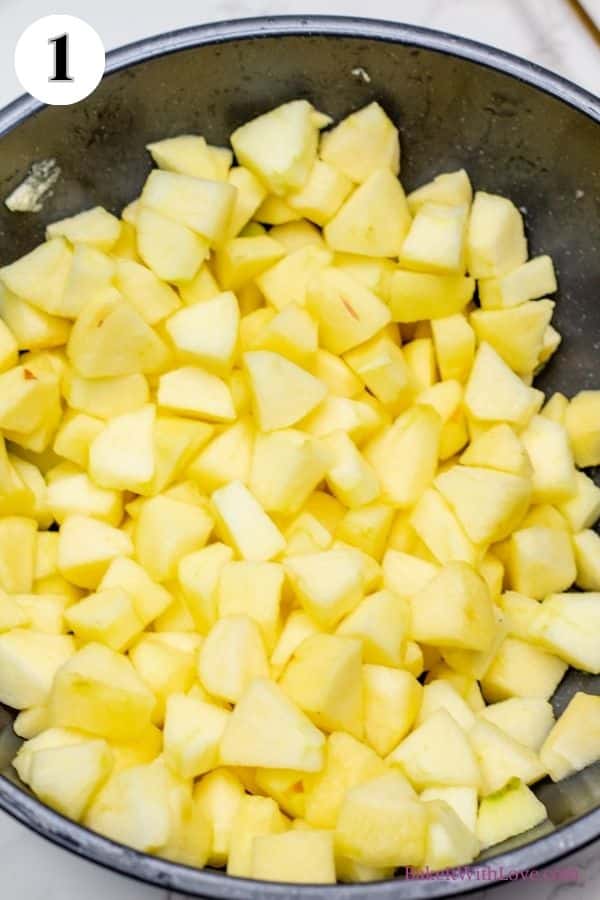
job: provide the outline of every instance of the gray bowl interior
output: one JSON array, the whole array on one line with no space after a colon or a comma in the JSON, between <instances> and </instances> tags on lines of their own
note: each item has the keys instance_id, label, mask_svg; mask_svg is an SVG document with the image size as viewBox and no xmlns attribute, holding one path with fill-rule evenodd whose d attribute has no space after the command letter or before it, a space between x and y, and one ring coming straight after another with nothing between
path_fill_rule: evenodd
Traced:
<instances>
[{"instance_id":1,"label":"gray bowl interior","mask_svg":"<svg viewBox=\"0 0 600 900\"><path fill-rule=\"evenodd\" d=\"M20 101L0 114L0 198L4 198L24 177L32 162L55 156L63 174L41 214L12 214L0 204L0 261L4 264L29 250L43 238L45 223L99 203L117 212L138 193L151 164L143 146L150 141L184 132L202 133L211 143L225 143L232 130L245 120L291 98L305 97L336 119L377 98L401 129L403 150L402 181L411 190L437 173L465 165L476 187L510 196L525 212L531 254L550 253L556 263L560 284L555 322L563 336L562 348L537 382L546 391L560 390L570 396L585 387L599 387L598 354L600 347L600 107L593 97L530 65L465 41L417 29L378 23L313 18L251 21L204 27L142 43L111 55L110 74L90 98L72 107L39 108L32 100ZM62 819L30 796L7 765L15 746L10 711L0 707L0 806L50 839L100 863L159 885L208 897L305 897L374 895L400 898L449 895L478 885L450 882L417 883L398 880L369 886L292 888L230 879L219 873L193 871L122 848ZM600 767L594 766L558 785L544 782L536 788L549 809L550 823L495 849L487 863L517 869L541 866L600 836ZM577 689L600 694L600 678L569 672L552 699L558 713ZM351 73L357 66L369 73L369 83Z\"/></svg>"}]
</instances>

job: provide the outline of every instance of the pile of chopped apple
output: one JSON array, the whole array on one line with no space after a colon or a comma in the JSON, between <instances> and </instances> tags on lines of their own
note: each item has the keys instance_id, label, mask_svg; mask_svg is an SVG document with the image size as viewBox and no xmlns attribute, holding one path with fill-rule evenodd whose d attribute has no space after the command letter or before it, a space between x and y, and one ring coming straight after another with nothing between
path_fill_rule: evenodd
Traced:
<instances>
[{"instance_id":1,"label":"pile of chopped apple","mask_svg":"<svg viewBox=\"0 0 600 900\"><path fill-rule=\"evenodd\" d=\"M600 514L600 489L579 469L600 463L600 390L546 399L531 381L561 342L551 322L556 281L550 257L528 258L522 215L507 198L473 189L465 170L442 174L406 196L399 180L399 132L376 102L336 125L299 99L248 122L230 137L234 153L187 134L149 145L156 167L120 219L98 207L48 226L45 243L0 270L0 700L17 711L15 730L25 740L13 764L41 801L113 840L188 865L226 867L228 874L292 882L366 881L389 878L399 866L436 869L469 863L485 848L544 823L546 811L529 786L546 777L563 779L600 757L600 697L577 693L557 722L549 701L569 666L600 673L600 536L591 528Z\"/></svg>"}]
</instances>

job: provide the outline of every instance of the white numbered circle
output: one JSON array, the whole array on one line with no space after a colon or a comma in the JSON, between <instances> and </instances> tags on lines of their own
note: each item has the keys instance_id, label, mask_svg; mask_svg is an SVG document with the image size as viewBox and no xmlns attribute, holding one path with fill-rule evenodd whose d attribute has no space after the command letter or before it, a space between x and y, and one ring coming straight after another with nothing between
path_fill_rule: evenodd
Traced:
<instances>
[{"instance_id":1,"label":"white numbered circle","mask_svg":"<svg viewBox=\"0 0 600 900\"><path fill-rule=\"evenodd\" d=\"M15 51L15 69L17 77L25 90L41 102L51 105L69 105L84 99L92 93L102 78L105 67L105 50L100 36L88 23L77 17L69 15L49 15L37 20L27 27L19 39Z\"/></svg>"}]
</instances>

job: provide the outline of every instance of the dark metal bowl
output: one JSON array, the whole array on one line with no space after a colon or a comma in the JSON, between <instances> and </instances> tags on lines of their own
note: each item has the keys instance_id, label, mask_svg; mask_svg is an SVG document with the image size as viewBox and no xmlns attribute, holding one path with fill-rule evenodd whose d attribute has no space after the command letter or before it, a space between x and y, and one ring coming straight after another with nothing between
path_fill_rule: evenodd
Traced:
<instances>
[{"instance_id":1,"label":"dark metal bowl","mask_svg":"<svg viewBox=\"0 0 600 900\"><path fill-rule=\"evenodd\" d=\"M535 65L464 39L409 26L364 20L310 16L246 20L197 27L145 40L108 54L107 76L91 97L75 106L44 108L30 98L21 98L0 113L0 197L5 197L22 179L33 161L55 156L64 174L41 214L15 215L0 206L0 257L3 264L31 249L42 238L46 222L99 203L117 212L138 193L150 166L143 146L152 139L195 131L220 144L239 123L290 98L305 97L336 118L378 98L401 129L404 153L401 175L406 188L414 188L437 172L465 165L477 187L506 194L526 211L531 254L550 253L556 262L561 286L555 320L564 340L560 351L539 380L542 388L572 394L584 387L600 387L597 365L600 338L600 104L594 96ZM366 886L287 886L230 878L220 872L195 870L141 854L100 837L53 812L23 788L8 764L14 746L9 712L0 712L0 807L43 836L99 864L162 887L211 898L334 900L363 897L381 900L446 896L481 887L481 882L461 879L427 883L397 879ZM542 783L537 790L548 806L551 825L494 849L484 864L494 868L486 885L500 878L499 869L518 871L549 865L600 836L600 768L592 767L559 784ZM559 713L577 688L600 694L600 678L570 672L552 700ZM368 83L351 72L361 66L371 78Z\"/></svg>"}]
</instances>

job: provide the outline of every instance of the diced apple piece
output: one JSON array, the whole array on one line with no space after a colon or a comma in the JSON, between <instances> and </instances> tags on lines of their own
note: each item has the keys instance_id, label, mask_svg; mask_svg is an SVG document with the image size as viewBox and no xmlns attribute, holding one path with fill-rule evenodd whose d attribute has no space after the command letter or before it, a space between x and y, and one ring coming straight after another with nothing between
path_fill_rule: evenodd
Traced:
<instances>
[{"instance_id":1,"label":"diced apple piece","mask_svg":"<svg viewBox=\"0 0 600 900\"><path fill-rule=\"evenodd\" d=\"M531 462L521 440L510 426L505 424L499 424L483 431L479 435L475 436L460 458L460 462L465 466L488 468L517 475L525 478L531 476L532 472Z\"/></svg>"},{"instance_id":2,"label":"diced apple piece","mask_svg":"<svg viewBox=\"0 0 600 900\"><path fill-rule=\"evenodd\" d=\"M478 806L478 797L476 787L437 786L426 788L420 795L420 800L424 802L435 801L442 801L450 807L470 832L475 833L476 829Z\"/></svg>"},{"instance_id":3,"label":"diced apple piece","mask_svg":"<svg viewBox=\"0 0 600 900\"><path fill-rule=\"evenodd\" d=\"M196 674L195 657L197 653L197 647L192 645L193 634L186 635L164 632L155 634L151 633L142 635L129 652L129 657L141 681L151 690L156 702L152 714L152 721L160 726L163 722L167 698L173 693L181 693L189 690L194 682ZM188 637L190 646L184 646L183 637Z\"/></svg>"},{"instance_id":4,"label":"diced apple piece","mask_svg":"<svg viewBox=\"0 0 600 900\"><path fill-rule=\"evenodd\" d=\"M511 535L508 545L507 567L508 583L511 588L530 597L540 600L552 593L564 590L574 583L576 575L576 568L570 536L564 531L539 526L520 529Z\"/></svg>"},{"instance_id":5,"label":"diced apple piece","mask_svg":"<svg viewBox=\"0 0 600 900\"><path fill-rule=\"evenodd\" d=\"M247 615L259 626L268 652L272 651L278 638L281 625L281 607L284 571L281 565L276 563L245 561L227 562L221 570L217 594L217 605L219 617Z\"/></svg>"},{"instance_id":6,"label":"diced apple piece","mask_svg":"<svg viewBox=\"0 0 600 900\"><path fill-rule=\"evenodd\" d=\"M87 642L95 641L104 644L114 650L123 651L143 629L142 623L136 613L132 599L124 589L115 587L99 591L72 605L65 613L65 620L70 628L80 640Z\"/></svg>"},{"instance_id":7,"label":"diced apple piece","mask_svg":"<svg viewBox=\"0 0 600 900\"><path fill-rule=\"evenodd\" d=\"M576 472L574 484L575 491L571 497L555 505L567 522L573 532L577 532L585 528L591 527L597 520L600 515L600 489L584 472Z\"/></svg>"},{"instance_id":8,"label":"diced apple piece","mask_svg":"<svg viewBox=\"0 0 600 900\"><path fill-rule=\"evenodd\" d=\"M16 627L12 630L0 635L0 702L16 709L25 709L45 702L52 686L53 680L58 670L74 655L75 648L72 636L45 634Z\"/></svg>"},{"instance_id":9,"label":"diced apple piece","mask_svg":"<svg viewBox=\"0 0 600 900\"><path fill-rule=\"evenodd\" d=\"M573 546L577 571L576 580L577 586L584 590L595 591L600 591L600 536L594 531L586 529L573 536Z\"/></svg>"},{"instance_id":10,"label":"diced apple piece","mask_svg":"<svg viewBox=\"0 0 600 900\"><path fill-rule=\"evenodd\" d=\"M445 379L455 379L462 382L466 380L471 369L475 353L475 334L465 316L460 313L455 313L431 320L431 327L437 362L441 377Z\"/></svg>"},{"instance_id":11,"label":"diced apple piece","mask_svg":"<svg viewBox=\"0 0 600 900\"><path fill-rule=\"evenodd\" d=\"M465 563L454 562L447 565L419 591L410 598L412 617L411 631L413 639L425 643L470 650L487 650L494 639L495 622L492 604L487 586L478 574Z\"/></svg>"},{"instance_id":12,"label":"diced apple piece","mask_svg":"<svg viewBox=\"0 0 600 900\"><path fill-rule=\"evenodd\" d=\"M410 215L402 186L396 176L388 168L381 168L371 173L368 177L348 198L324 229L323 233L327 243L333 250L373 257L395 257L400 255L404 240L410 228Z\"/></svg>"},{"instance_id":13,"label":"diced apple piece","mask_svg":"<svg viewBox=\"0 0 600 900\"><path fill-rule=\"evenodd\" d=\"M53 314L75 319L87 303L91 302L106 294L110 294L115 273L115 263L109 256L86 244L76 244L73 252L70 270L60 302L56 302L54 309L50 310Z\"/></svg>"},{"instance_id":14,"label":"diced apple piece","mask_svg":"<svg viewBox=\"0 0 600 900\"><path fill-rule=\"evenodd\" d=\"M282 105L246 123L235 130L231 136L231 144L240 163L258 176L276 194L281 195L301 188L307 180L316 158L318 135L318 126L313 118L314 108L305 100L297 100Z\"/></svg>"},{"instance_id":15,"label":"diced apple piece","mask_svg":"<svg viewBox=\"0 0 600 900\"><path fill-rule=\"evenodd\" d=\"M488 704L514 697L533 697L547 700L551 697L567 669L567 664L556 656L522 640L511 637L507 637L500 647L491 665L481 680L482 691Z\"/></svg>"},{"instance_id":16,"label":"diced apple piece","mask_svg":"<svg viewBox=\"0 0 600 900\"><path fill-rule=\"evenodd\" d=\"M240 481L234 481L214 492L212 496L212 502L219 526L229 542L233 544L243 559L258 561L268 561L282 552L285 548L285 540L280 531L250 491Z\"/></svg>"},{"instance_id":17,"label":"diced apple piece","mask_svg":"<svg viewBox=\"0 0 600 900\"><path fill-rule=\"evenodd\" d=\"M472 189L468 175L464 168L456 171L441 174L434 177L431 181L412 191L408 196L408 202L411 213L415 215L424 204L429 203L444 204L450 206L470 206L472 198Z\"/></svg>"},{"instance_id":18,"label":"diced apple piece","mask_svg":"<svg viewBox=\"0 0 600 900\"><path fill-rule=\"evenodd\" d=\"M225 243L216 251L214 265L215 273L222 288L235 291L250 283L263 272L275 264L284 254L283 247L266 234L249 235L245 234Z\"/></svg>"},{"instance_id":19,"label":"diced apple piece","mask_svg":"<svg viewBox=\"0 0 600 900\"><path fill-rule=\"evenodd\" d=\"M67 402L71 408L100 419L108 419L126 412L138 409L149 401L149 389L147 379L141 374L134 375L97 379L89 379L74 375L70 376L63 388Z\"/></svg>"},{"instance_id":20,"label":"diced apple piece","mask_svg":"<svg viewBox=\"0 0 600 900\"><path fill-rule=\"evenodd\" d=\"M154 439L155 408L152 404L137 411L119 416L109 421L103 430L92 442L89 449L89 468L92 479L101 487L138 492L148 485L154 474L155 468Z\"/></svg>"},{"instance_id":21,"label":"diced apple piece","mask_svg":"<svg viewBox=\"0 0 600 900\"><path fill-rule=\"evenodd\" d=\"M306 821L312 826L320 828L334 828L341 805L348 790L355 786L385 773L386 769L384 764L372 750L345 732L334 732L327 738L325 766L320 773L305 778L306 802Z\"/></svg>"},{"instance_id":22,"label":"diced apple piece","mask_svg":"<svg viewBox=\"0 0 600 900\"><path fill-rule=\"evenodd\" d=\"M68 339L71 323L62 318L51 316L22 299L4 287L0 280L0 315L12 333L20 350L30 350L51 348L63 345Z\"/></svg>"},{"instance_id":23,"label":"diced apple piece","mask_svg":"<svg viewBox=\"0 0 600 900\"><path fill-rule=\"evenodd\" d=\"M366 865L378 866L406 866L421 865L424 861L428 823L426 806L412 797L410 789L398 773L391 772L349 789L340 811L335 833L336 847L340 853Z\"/></svg>"},{"instance_id":24,"label":"diced apple piece","mask_svg":"<svg viewBox=\"0 0 600 900\"><path fill-rule=\"evenodd\" d=\"M265 510L291 516L297 512L324 477L328 469L329 457L326 446L324 447L316 440L299 431L288 429L257 436L254 447L249 483L250 489Z\"/></svg>"},{"instance_id":25,"label":"diced apple piece","mask_svg":"<svg viewBox=\"0 0 600 900\"><path fill-rule=\"evenodd\" d=\"M421 703L415 724L418 728L425 720L439 709L445 709L465 731L469 731L475 721L474 713L458 691L450 682L440 679L434 679L426 684L423 689Z\"/></svg>"},{"instance_id":26,"label":"diced apple piece","mask_svg":"<svg viewBox=\"0 0 600 900\"><path fill-rule=\"evenodd\" d=\"M59 237L67 238L72 244L88 244L93 247L104 252L109 252L119 238L121 228L121 224L117 218L102 207L97 206L68 218L54 222L47 226L46 233L48 239Z\"/></svg>"},{"instance_id":27,"label":"diced apple piece","mask_svg":"<svg viewBox=\"0 0 600 900\"><path fill-rule=\"evenodd\" d=\"M18 344L15 337L4 320L0 319L0 372L3 372L16 366L18 361Z\"/></svg>"},{"instance_id":28,"label":"diced apple piece","mask_svg":"<svg viewBox=\"0 0 600 900\"><path fill-rule=\"evenodd\" d=\"M237 702L254 679L268 676L269 670L265 648L259 627L253 619L246 615L229 615L219 619L209 632L203 644L198 657L198 672L202 684L210 694L233 703Z\"/></svg>"},{"instance_id":29,"label":"diced apple piece","mask_svg":"<svg viewBox=\"0 0 600 900\"><path fill-rule=\"evenodd\" d=\"M394 510L386 504L380 503L371 503L360 508L348 510L341 521L336 535L338 539L354 546L380 562L386 549L387 541L394 518Z\"/></svg>"},{"instance_id":30,"label":"diced apple piece","mask_svg":"<svg viewBox=\"0 0 600 900\"><path fill-rule=\"evenodd\" d=\"M293 303L301 307L306 305L308 286L315 275L331 263L332 254L323 246L316 246L311 243L293 250L270 268L257 277L256 284L269 304L278 311Z\"/></svg>"},{"instance_id":31,"label":"diced apple piece","mask_svg":"<svg viewBox=\"0 0 600 900\"><path fill-rule=\"evenodd\" d=\"M162 582L176 578L178 561L191 552L201 549L206 544L213 527L213 520L205 509L161 495L144 502L137 521L134 535L136 555L140 563L154 580Z\"/></svg>"},{"instance_id":32,"label":"diced apple piece","mask_svg":"<svg viewBox=\"0 0 600 900\"><path fill-rule=\"evenodd\" d=\"M81 587L96 589L111 561L117 557L133 555L133 547L130 537L122 531L90 517L77 515L67 517L60 530L58 557L59 569L66 579Z\"/></svg>"},{"instance_id":33,"label":"diced apple piece","mask_svg":"<svg viewBox=\"0 0 600 900\"><path fill-rule=\"evenodd\" d=\"M412 394L410 373L405 361L401 348L386 334L382 332L349 352L344 357L345 361L380 402L389 407L393 413L399 413L409 404Z\"/></svg>"},{"instance_id":34,"label":"diced apple piece","mask_svg":"<svg viewBox=\"0 0 600 900\"><path fill-rule=\"evenodd\" d=\"M413 726L419 710L423 689L414 675L407 671L378 665L364 665L363 670L365 730L366 741L379 755L384 756L391 752L408 733Z\"/></svg>"},{"instance_id":35,"label":"diced apple piece","mask_svg":"<svg viewBox=\"0 0 600 900\"><path fill-rule=\"evenodd\" d=\"M479 298L483 309L507 309L553 293L558 289L552 261L549 256L544 255L529 260L507 274L497 278L482 278L478 285Z\"/></svg>"},{"instance_id":36,"label":"diced apple piece","mask_svg":"<svg viewBox=\"0 0 600 900\"><path fill-rule=\"evenodd\" d=\"M322 634L317 634L305 639L295 651L280 680L281 688L312 720L320 728L327 731L344 730L358 738L362 738L363 728L362 679L361 666L361 641L346 637Z\"/></svg>"},{"instance_id":37,"label":"diced apple piece","mask_svg":"<svg viewBox=\"0 0 600 900\"><path fill-rule=\"evenodd\" d=\"M471 466L455 465L438 476L435 481L435 485L451 506L470 539L477 544L489 544L503 539L511 532L524 516L531 498L531 483L529 479L503 472Z\"/></svg>"},{"instance_id":38,"label":"diced apple piece","mask_svg":"<svg viewBox=\"0 0 600 900\"><path fill-rule=\"evenodd\" d=\"M148 144L147 148L157 166L162 169L197 178L217 180L218 170L212 150L204 138L198 135L183 134Z\"/></svg>"},{"instance_id":39,"label":"diced apple piece","mask_svg":"<svg viewBox=\"0 0 600 900\"><path fill-rule=\"evenodd\" d=\"M407 553L390 548L386 552L383 559L384 586L399 596L408 598L425 587L439 571L438 567L433 563Z\"/></svg>"},{"instance_id":40,"label":"diced apple piece","mask_svg":"<svg viewBox=\"0 0 600 900\"><path fill-rule=\"evenodd\" d=\"M327 883L335 883L336 879L333 840L333 836L329 830L312 830L292 831L280 834L256 836L252 843L251 877L268 881L320 884Z\"/></svg>"},{"instance_id":41,"label":"diced apple piece","mask_svg":"<svg viewBox=\"0 0 600 900\"><path fill-rule=\"evenodd\" d=\"M511 425L525 426L540 407L543 401L542 393L526 386L523 382L506 364L491 346L484 342L479 346L466 388L464 399L466 410L474 418L483 422L493 422L504 421Z\"/></svg>"},{"instance_id":42,"label":"diced apple piece","mask_svg":"<svg viewBox=\"0 0 600 900\"><path fill-rule=\"evenodd\" d=\"M545 599L540 609L539 616L532 621L533 639L551 653L555 653L564 661L580 669L595 674L600 673L600 654L597 641L595 637L600 614L600 594L596 593L573 592L552 594Z\"/></svg>"},{"instance_id":43,"label":"diced apple piece","mask_svg":"<svg viewBox=\"0 0 600 900\"><path fill-rule=\"evenodd\" d=\"M521 435L523 443L533 467L533 489L532 502L537 503L560 503L571 498L576 491L576 474L567 434L563 426L543 416L538 415L533 417Z\"/></svg>"},{"instance_id":44,"label":"diced apple piece","mask_svg":"<svg viewBox=\"0 0 600 900\"><path fill-rule=\"evenodd\" d=\"M515 835L520 834L538 825L547 818L547 812L544 805L520 779L511 779L504 787L482 799L477 820L477 836L483 849L502 842Z\"/></svg>"},{"instance_id":45,"label":"diced apple piece","mask_svg":"<svg viewBox=\"0 0 600 900\"><path fill-rule=\"evenodd\" d=\"M440 708L429 716L422 724L405 737L388 758L388 763L399 766L418 790L433 784L480 787L480 769L465 732L445 709Z\"/></svg>"},{"instance_id":46,"label":"diced apple piece","mask_svg":"<svg viewBox=\"0 0 600 900\"><path fill-rule=\"evenodd\" d=\"M232 828L227 866L227 874L240 877L252 877L252 855L254 838L261 836L280 833L286 829L286 821L282 815L276 802L269 797L255 796L244 796L239 804Z\"/></svg>"},{"instance_id":47,"label":"diced apple piece","mask_svg":"<svg viewBox=\"0 0 600 900\"><path fill-rule=\"evenodd\" d=\"M437 464L439 439L441 428L441 419L433 409L427 406L415 406L399 417L392 426L373 439L364 450L365 457L374 469L380 481L382 489L382 499L402 507L410 507L416 502L433 479ZM398 460L402 460L402 466L398 466Z\"/></svg>"},{"instance_id":48,"label":"diced apple piece","mask_svg":"<svg viewBox=\"0 0 600 900\"><path fill-rule=\"evenodd\" d=\"M442 565L452 561L462 561L474 566L479 554L478 550L467 536L456 516L439 492L433 488L428 488L422 495L414 508L410 519L410 523L415 532Z\"/></svg>"},{"instance_id":49,"label":"diced apple piece","mask_svg":"<svg viewBox=\"0 0 600 900\"><path fill-rule=\"evenodd\" d=\"M363 182L375 171L383 167L389 168L392 173L397 175L400 167L400 149L398 131L379 104L374 102L349 115L334 128L323 135L321 139L320 154L322 159L342 172L353 181L359 183Z\"/></svg>"},{"instance_id":50,"label":"diced apple piece","mask_svg":"<svg viewBox=\"0 0 600 900\"><path fill-rule=\"evenodd\" d=\"M259 426L264 432L291 426L312 411L323 399L326 393L326 386L312 375L279 354L268 351L256 351L244 353L244 363L248 374L254 409Z\"/></svg>"},{"instance_id":51,"label":"diced apple piece","mask_svg":"<svg viewBox=\"0 0 600 900\"><path fill-rule=\"evenodd\" d=\"M180 302L175 291L161 280L150 270L134 261L126 259L117 260L115 283L117 288L128 302L132 304L148 324L153 326L175 312L180 307Z\"/></svg>"},{"instance_id":52,"label":"diced apple piece","mask_svg":"<svg viewBox=\"0 0 600 900\"><path fill-rule=\"evenodd\" d=\"M183 415L220 422L232 421L236 416L230 388L223 380L199 367L190 365L170 371L160 376L157 397L158 406Z\"/></svg>"},{"instance_id":53,"label":"diced apple piece","mask_svg":"<svg viewBox=\"0 0 600 900\"><path fill-rule=\"evenodd\" d=\"M130 559L123 557L112 560L99 585L100 591L116 588L121 588L131 597L137 616L145 627L167 609L172 601L172 597L166 589L152 580L144 568L137 563Z\"/></svg>"},{"instance_id":54,"label":"diced apple piece","mask_svg":"<svg viewBox=\"0 0 600 900\"><path fill-rule=\"evenodd\" d=\"M342 172L326 162L317 159L314 164L303 187L299 190L287 196L286 200L292 208L305 217L318 225L323 226L334 217L352 189L352 181Z\"/></svg>"},{"instance_id":55,"label":"diced apple piece","mask_svg":"<svg viewBox=\"0 0 600 900\"><path fill-rule=\"evenodd\" d=\"M196 785L194 791L194 804L202 810L209 823L212 833L208 860L209 864L221 866L226 863L228 858L233 827L241 800L244 796L244 788L238 777L230 770L223 768L219 768L205 775Z\"/></svg>"},{"instance_id":56,"label":"diced apple piece","mask_svg":"<svg viewBox=\"0 0 600 900\"><path fill-rule=\"evenodd\" d=\"M228 711L215 705L181 694L174 693L167 699L164 732L164 741L165 757L179 775L184 778L194 778L218 766L219 744L229 717Z\"/></svg>"},{"instance_id":57,"label":"diced apple piece","mask_svg":"<svg viewBox=\"0 0 600 900\"><path fill-rule=\"evenodd\" d=\"M515 740L537 752L541 747L554 724L554 716L551 704L541 698L527 697L514 697L497 703L490 704L480 711L479 716L495 725Z\"/></svg>"},{"instance_id":58,"label":"diced apple piece","mask_svg":"<svg viewBox=\"0 0 600 900\"><path fill-rule=\"evenodd\" d=\"M393 321L408 323L431 319L435 321L460 313L472 298L475 287L475 279L456 275L449 275L397 270L390 276L389 285L390 309Z\"/></svg>"},{"instance_id":59,"label":"diced apple piece","mask_svg":"<svg viewBox=\"0 0 600 900\"><path fill-rule=\"evenodd\" d=\"M378 479L373 469L365 460L349 436L342 431L337 431L324 438L322 442L323 449L329 457L328 466L326 470L327 482L332 494L348 507L357 508L373 501L379 496L380 490Z\"/></svg>"},{"instance_id":60,"label":"diced apple piece","mask_svg":"<svg viewBox=\"0 0 600 900\"><path fill-rule=\"evenodd\" d=\"M463 275L465 270L465 236L468 207L451 206L434 203L425 203L419 208L402 245L400 253L400 263L403 268L420 272L430 272L442 275Z\"/></svg>"},{"instance_id":61,"label":"diced apple piece","mask_svg":"<svg viewBox=\"0 0 600 900\"><path fill-rule=\"evenodd\" d=\"M72 253L66 241L60 236L38 246L32 251L11 264L0 269L0 279L8 290L37 308L50 315L61 314L63 296L71 265Z\"/></svg>"},{"instance_id":62,"label":"diced apple piece","mask_svg":"<svg viewBox=\"0 0 600 900\"><path fill-rule=\"evenodd\" d=\"M364 585L364 577L362 565L357 554L351 551L340 548L288 558L284 566L293 590L308 614L318 623L327 628L339 622L342 617L356 607L362 596Z\"/></svg>"},{"instance_id":63,"label":"diced apple piece","mask_svg":"<svg viewBox=\"0 0 600 900\"><path fill-rule=\"evenodd\" d=\"M540 751L540 759L554 782L559 781L595 762L600 756L600 697L577 691L547 737Z\"/></svg>"},{"instance_id":64,"label":"diced apple piece","mask_svg":"<svg viewBox=\"0 0 600 900\"><path fill-rule=\"evenodd\" d=\"M584 390L575 395L571 400L567 408L565 418L565 424L577 466L586 467L600 464L600 428L598 424L598 419L600 408L600 391Z\"/></svg>"},{"instance_id":65,"label":"diced apple piece","mask_svg":"<svg viewBox=\"0 0 600 900\"><path fill-rule=\"evenodd\" d=\"M435 799L424 802L429 819L424 864L428 870L437 871L468 864L475 859L479 851L479 840L464 824L453 808L444 801Z\"/></svg>"},{"instance_id":66,"label":"diced apple piece","mask_svg":"<svg viewBox=\"0 0 600 900\"><path fill-rule=\"evenodd\" d=\"M142 207L137 218L137 237L139 254L144 262L159 279L170 282L189 281L194 278L209 253L209 242L186 226L152 209Z\"/></svg>"},{"instance_id":67,"label":"diced apple piece","mask_svg":"<svg viewBox=\"0 0 600 900\"><path fill-rule=\"evenodd\" d=\"M35 372L26 365L21 365L0 374L0 426L9 440L8 432L17 433L17 441L20 435L27 435L44 426L45 422L54 415L55 410L59 409L59 393L57 379L54 374Z\"/></svg>"},{"instance_id":68,"label":"diced apple piece","mask_svg":"<svg viewBox=\"0 0 600 900\"><path fill-rule=\"evenodd\" d=\"M75 821L80 821L92 799L109 775L112 768L112 754L107 743L101 740L90 740L69 746L41 749L33 752L28 783L36 795L45 803L64 815Z\"/></svg>"},{"instance_id":69,"label":"diced apple piece","mask_svg":"<svg viewBox=\"0 0 600 900\"><path fill-rule=\"evenodd\" d=\"M186 474L196 482L203 491L210 493L220 487L236 480L247 483L249 479L254 441L254 427L248 417L243 417L219 433L196 457L187 468Z\"/></svg>"},{"instance_id":70,"label":"diced apple piece","mask_svg":"<svg viewBox=\"0 0 600 900\"><path fill-rule=\"evenodd\" d=\"M146 181L140 199L142 207L149 208L187 228L212 243L221 241L225 236L235 199L235 188L226 182L201 179L175 173L157 170L153 170Z\"/></svg>"},{"instance_id":71,"label":"diced apple piece","mask_svg":"<svg viewBox=\"0 0 600 900\"><path fill-rule=\"evenodd\" d=\"M166 328L180 357L185 361L190 361L205 367L218 375L226 375L232 367L237 344L239 317L239 309L235 295L228 291L212 298L192 305L175 313L166 323Z\"/></svg>"},{"instance_id":72,"label":"diced apple piece","mask_svg":"<svg viewBox=\"0 0 600 900\"><path fill-rule=\"evenodd\" d=\"M137 373L156 373L164 367L170 356L167 346L131 305L126 303L116 291L114 296L88 304L79 315L72 329L67 347L67 356L74 367L83 377L95 378L130 375Z\"/></svg>"},{"instance_id":73,"label":"diced apple piece","mask_svg":"<svg viewBox=\"0 0 600 900\"><path fill-rule=\"evenodd\" d=\"M268 768L285 768L309 772L319 771L323 765L324 736L301 711L291 701L276 684L266 679L255 679L239 700L228 721L221 745L221 759L225 765L258 766Z\"/></svg>"},{"instance_id":74,"label":"diced apple piece","mask_svg":"<svg viewBox=\"0 0 600 900\"><path fill-rule=\"evenodd\" d=\"M528 785L539 780L546 774L537 754L530 748L515 740L491 722L478 718L469 733L469 738L481 768L483 797L502 789L513 777L519 778Z\"/></svg>"},{"instance_id":75,"label":"diced apple piece","mask_svg":"<svg viewBox=\"0 0 600 900\"><path fill-rule=\"evenodd\" d=\"M77 652L56 674L49 699L50 719L54 726L80 729L116 741L134 740L149 724L155 701L154 696L144 684L127 658L100 644L92 643Z\"/></svg>"},{"instance_id":76,"label":"diced apple piece","mask_svg":"<svg viewBox=\"0 0 600 900\"><path fill-rule=\"evenodd\" d=\"M527 244L524 234L523 222L521 214L511 201L501 196L478 191L475 195L469 222L467 242L468 268L470 275L477 278L499 277L510 272L527 261Z\"/></svg>"},{"instance_id":77,"label":"diced apple piece","mask_svg":"<svg viewBox=\"0 0 600 900\"><path fill-rule=\"evenodd\" d=\"M319 322L320 329L319 334L322 347L335 354L342 354L367 340L383 328L390 320L390 313L386 305L372 292L342 270L331 267L322 269L313 279L308 286L307 304L309 310Z\"/></svg>"},{"instance_id":78,"label":"diced apple piece","mask_svg":"<svg viewBox=\"0 0 600 900\"><path fill-rule=\"evenodd\" d=\"M317 324L308 312L300 306L294 303L290 303L266 323L259 333L256 342L257 349L269 350L283 356L302 367L313 368L318 349L318 331ZM318 372L314 372L316 377L320 377Z\"/></svg>"},{"instance_id":79,"label":"diced apple piece","mask_svg":"<svg viewBox=\"0 0 600 900\"><path fill-rule=\"evenodd\" d=\"M554 310L554 302L546 299L524 303L514 308L503 310L475 310L469 318L480 342L485 341L490 344L513 371L521 375L529 375L536 369L544 344L544 338Z\"/></svg>"},{"instance_id":80,"label":"diced apple piece","mask_svg":"<svg viewBox=\"0 0 600 900\"><path fill-rule=\"evenodd\" d=\"M178 566L178 582L182 589L186 604L192 615L197 628L202 633L208 630L215 622L217 618L217 591L220 574L225 564L232 559L233 551L223 543L214 543L200 550L182 557Z\"/></svg>"},{"instance_id":81,"label":"diced apple piece","mask_svg":"<svg viewBox=\"0 0 600 900\"><path fill-rule=\"evenodd\" d=\"M395 596L390 590L382 590L365 598L337 627L336 633L343 636L353 637L362 641L364 662L392 666L400 666L403 660L409 624L409 608L401 596Z\"/></svg>"},{"instance_id":82,"label":"diced apple piece","mask_svg":"<svg viewBox=\"0 0 600 900\"><path fill-rule=\"evenodd\" d=\"M230 238L236 237L248 223L267 195L267 188L253 172L243 166L236 166L229 171L227 179L229 183L236 188L236 195L227 233Z\"/></svg>"}]
</instances>

